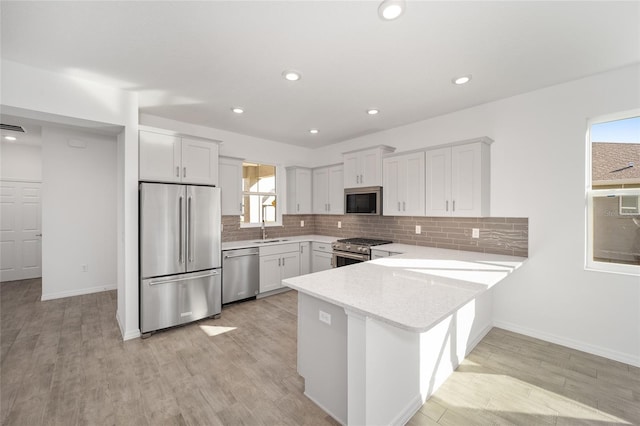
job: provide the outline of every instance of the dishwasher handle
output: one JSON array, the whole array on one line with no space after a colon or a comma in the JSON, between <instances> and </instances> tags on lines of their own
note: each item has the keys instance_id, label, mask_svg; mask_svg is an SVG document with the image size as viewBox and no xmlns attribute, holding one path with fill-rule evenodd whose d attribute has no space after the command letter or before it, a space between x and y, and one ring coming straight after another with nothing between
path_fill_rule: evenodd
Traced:
<instances>
[{"instance_id":1,"label":"dishwasher handle","mask_svg":"<svg viewBox=\"0 0 640 426\"><path fill-rule=\"evenodd\" d=\"M224 258L225 259L237 258L249 256L257 256L260 254L258 253L248 253L248 254L230 255L225 255Z\"/></svg>"}]
</instances>

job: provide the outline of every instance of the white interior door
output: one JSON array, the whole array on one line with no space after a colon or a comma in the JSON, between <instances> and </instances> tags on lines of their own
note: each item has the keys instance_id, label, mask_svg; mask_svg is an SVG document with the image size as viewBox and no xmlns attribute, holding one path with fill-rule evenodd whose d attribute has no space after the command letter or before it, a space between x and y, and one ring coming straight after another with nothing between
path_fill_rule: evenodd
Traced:
<instances>
[{"instance_id":1,"label":"white interior door","mask_svg":"<svg viewBox=\"0 0 640 426\"><path fill-rule=\"evenodd\" d=\"M42 264L41 253L41 182L0 181L0 281L11 281L41 277Z\"/></svg>"}]
</instances>

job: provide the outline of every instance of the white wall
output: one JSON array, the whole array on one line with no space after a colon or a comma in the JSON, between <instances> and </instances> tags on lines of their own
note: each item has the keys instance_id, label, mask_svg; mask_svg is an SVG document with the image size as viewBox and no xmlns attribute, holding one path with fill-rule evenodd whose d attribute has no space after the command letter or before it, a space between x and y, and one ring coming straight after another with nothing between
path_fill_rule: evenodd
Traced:
<instances>
[{"instance_id":1,"label":"white wall","mask_svg":"<svg viewBox=\"0 0 640 426\"><path fill-rule=\"evenodd\" d=\"M480 136L488 136L496 140L491 149L491 216L529 217L529 261L495 290L494 318L497 326L640 366L640 277L585 271L585 136L587 119L609 113L628 110L640 107L640 66L636 65L468 109L320 149L315 154L317 165L339 162L343 151L380 144L395 145L397 152Z\"/></svg>"},{"instance_id":2,"label":"white wall","mask_svg":"<svg viewBox=\"0 0 640 426\"><path fill-rule=\"evenodd\" d=\"M312 164L314 159L313 150L279 142L245 135L213 128L186 123L141 113L140 118L140 125L149 126L173 131L183 134L221 141L219 155L242 158L248 161L257 161L284 166L306 166Z\"/></svg>"},{"instance_id":3,"label":"white wall","mask_svg":"<svg viewBox=\"0 0 640 426\"><path fill-rule=\"evenodd\" d=\"M117 270L118 306L116 315L124 340L140 336L138 322L138 240L137 236L138 222L137 184L138 154L138 97L137 93L120 90L61 73L54 73L2 59L0 77L2 90L1 107L4 114L89 127L107 125L121 128L118 138L117 229Z\"/></svg>"},{"instance_id":4,"label":"white wall","mask_svg":"<svg viewBox=\"0 0 640 426\"><path fill-rule=\"evenodd\" d=\"M117 277L117 253L116 249L117 227L117 175L116 138L59 128L45 128L43 130L43 189L42 193L43 217L42 223L43 235L42 249L43 265L42 299L45 300L115 289ZM68 146L70 141L85 144L84 148ZM87 272L82 272L82 265L87 265Z\"/></svg>"},{"instance_id":5,"label":"white wall","mask_svg":"<svg viewBox=\"0 0 640 426\"><path fill-rule=\"evenodd\" d=\"M0 179L6 179L32 181L42 181L42 160L41 155L42 151L40 146L19 144L20 143L9 143L3 141L0 146Z\"/></svg>"}]
</instances>

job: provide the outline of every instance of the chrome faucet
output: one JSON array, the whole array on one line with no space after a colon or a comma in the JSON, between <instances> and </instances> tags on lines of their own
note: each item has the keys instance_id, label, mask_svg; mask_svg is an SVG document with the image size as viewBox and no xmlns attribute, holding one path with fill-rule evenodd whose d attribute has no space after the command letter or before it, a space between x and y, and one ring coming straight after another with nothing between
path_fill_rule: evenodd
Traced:
<instances>
[{"instance_id":1,"label":"chrome faucet","mask_svg":"<svg viewBox=\"0 0 640 426\"><path fill-rule=\"evenodd\" d=\"M265 225L265 221L263 219L261 227L262 231L262 240L266 240L267 236Z\"/></svg>"}]
</instances>

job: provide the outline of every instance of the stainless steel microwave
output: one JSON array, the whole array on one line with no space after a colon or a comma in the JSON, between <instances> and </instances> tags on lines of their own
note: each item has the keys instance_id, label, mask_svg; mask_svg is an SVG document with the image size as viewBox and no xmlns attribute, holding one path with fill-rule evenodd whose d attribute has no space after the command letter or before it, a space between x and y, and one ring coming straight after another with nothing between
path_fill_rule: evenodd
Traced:
<instances>
[{"instance_id":1,"label":"stainless steel microwave","mask_svg":"<svg viewBox=\"0 0 640 426\"><path fill-rule=\"evenodd\" d=\"M375 187L351 188L345 188L345 214L382 215L382 187L377 186Z\"/></svg>"}]
</instances>

